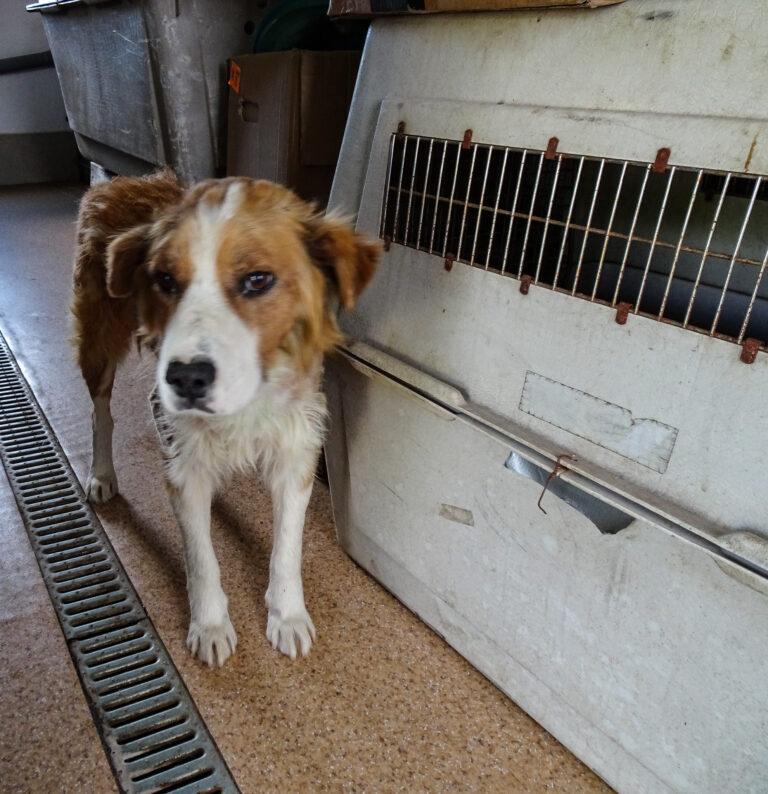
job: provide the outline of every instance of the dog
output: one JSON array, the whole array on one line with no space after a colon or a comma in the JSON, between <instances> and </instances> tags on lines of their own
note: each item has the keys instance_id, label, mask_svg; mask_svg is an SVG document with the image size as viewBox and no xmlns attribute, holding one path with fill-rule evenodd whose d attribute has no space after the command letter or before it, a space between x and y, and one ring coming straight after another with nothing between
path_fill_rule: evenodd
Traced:
<instances>
[{"instance_id":1,"label":"dog","mask_svg":"<svg viewBox=\"0 0 768 794\"><path fill-rule=\"evenodd\" d=\"M267 592L267 637L272 646L293 659L308 653L317 633L305 606L301 573L302 532L327 418L321 384L323 357L342 339L335 318L337 305L349 311L373 276L380 254L379 243L355 232L346 221L321 214L289 190L270 182L237 177L208 181L186 188L168 170L148 177L118 177L86 191L78 215L72 310L78 363L92 399L93 456L85 493L92 503L105 502L118 492L113 460L110 401L116 369L136 338L140 346L152 348L157 355L156 384L166 438L166 479L172 505L182 533L190 610L187 645L192 654L210 666L222 665L235 650L237 639L230 618L210 534L211 498L231 472L257 466L270 491L273 505L274 535Z\"/></svg>"}]
</instances>

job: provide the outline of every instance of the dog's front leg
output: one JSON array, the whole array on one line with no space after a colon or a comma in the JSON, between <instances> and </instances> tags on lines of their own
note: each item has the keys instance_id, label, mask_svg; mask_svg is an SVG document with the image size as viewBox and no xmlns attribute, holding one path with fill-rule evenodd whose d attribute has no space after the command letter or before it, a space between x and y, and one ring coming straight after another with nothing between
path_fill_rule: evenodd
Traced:
<instances>
[{"instance_id":1,"label":"dog's front leg","mask_svg":"<svg viewBox=\"0 0 768 794\"><path fill-rule=\"evenodd\" d=\"M110 409L111 396L116 370L116 363L107 361L104 356L97 356L81 339L79 354L82 372L85 379L93 402L92 425L92 461L85 487L87 499L94 503L106 502L118 492L117 477L114 469L112 444L114 424Z\"/></svg>"},{"instance_id":2,"label":"dog's front leg","mask_svg":"<svg viewBox=\"0 0 768 794\"><path fill-rule=\"evenodd\" d=\"M306 656L316 635L314 626L305 606L301 574L302 540L305 515L312 489L314 464L309 464L306 472L290 467L277 467L269 483L273 500L274 532L273 547L270 564L270 578L265 600L268 608L267 637L273 647L295 660L298 650Z\"/></svg>"},{"instance_id":3,"label":"dog's front leg","mask_svg":"<svg viewBox=\"0 0 768 794\"><path fill-rule=\"evenodd\" d=\"M221 665L234 652L237 641L236 634L230 621L227 608L227 598L220 584L220 571L211 540L210 526L213 483L206 473L196 469L187 469L183 477L174 478L177 482L170 481L171 500L182 532L191 616L187 644L190 651L208 665Z\"/></svg>"}]
</instances>

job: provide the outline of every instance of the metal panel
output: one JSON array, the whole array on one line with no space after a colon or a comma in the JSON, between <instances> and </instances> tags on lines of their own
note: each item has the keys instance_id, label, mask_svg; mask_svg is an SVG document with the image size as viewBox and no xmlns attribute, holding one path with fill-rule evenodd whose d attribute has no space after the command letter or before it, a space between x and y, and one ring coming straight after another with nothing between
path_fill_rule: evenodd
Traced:
<instances>
[{"instance_id":1,"label":"metal panel","mask_svg":"<svg viewBox=\"0 0 768 794\"><path fill-rule=\"evenodd\" d=\"M143 172L162 165L169 165L183 178L190 181L218 175L224 167L225 85L226 58L249 49L253 38L244 31L264 14L274 0L221 0L213 5L203 0L187 0L183 3L155 0L138 3L59 3L55 12L41 14L60 79L65 105L82 154L110 170L122 173Z\"/></svg>"},{"instance_id":2,"label":"metal panel","mask_svg":"<svg viewBox=\"0 0 768 794\"><path fill-rule=\"evenodd\" d=\"M76 7L43 19L61 85L70 124L75 132L106 143L135 157L156 165L167 161L163 138L159 103L151 68L150 43L140 5L122 4L100 8Z\"/></svg>"}]
</instances>

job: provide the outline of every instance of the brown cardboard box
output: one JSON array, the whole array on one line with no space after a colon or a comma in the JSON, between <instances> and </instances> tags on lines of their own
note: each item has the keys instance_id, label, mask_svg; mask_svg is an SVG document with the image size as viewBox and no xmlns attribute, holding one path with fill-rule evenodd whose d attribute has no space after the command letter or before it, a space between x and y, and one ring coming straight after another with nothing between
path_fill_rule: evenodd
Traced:
<instances>
[{"instance_id":1,"label":"brown cardboard box","mask_svg":"<svg viewBox=\"0 0 768 794\"><path fill-rule=\"evenodd\" d=\"M593 8L623 2L625 0L330 0L329 17L367 17L392 14L419 14L440 12L517 10L571 7Z\"/></svg>"},{"instance_id":2,"label":"brown cardboard box","mask_svg":"<svg viewBox=\"0 0 768 794\"><path fill-rule=\"evenodd\" d=\"M323 206L327 202L360 60L360 52L317 52L293 51L236 56L230 63L228 122L227 173L269 179L289 186L304 198L317 200Z\"/></svg>"}]
</instances>

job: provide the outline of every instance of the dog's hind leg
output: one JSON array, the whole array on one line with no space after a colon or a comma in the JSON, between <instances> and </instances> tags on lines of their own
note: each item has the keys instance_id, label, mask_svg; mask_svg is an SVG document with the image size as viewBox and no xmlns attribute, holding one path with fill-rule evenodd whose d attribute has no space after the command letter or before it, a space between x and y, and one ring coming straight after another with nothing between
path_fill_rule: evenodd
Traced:
<instances>
[{"instance_id":1,"label":"dog's hind leg","mask_svg":"<svg viewBox=\"0 0 768 794\"><path fill-rule=\"evenodd\" d=\"M117 366L129 349L135 323L132 307L108 296L102 283L90 284L87 276L77 278L77 272L72 310L75 318L75 340L78 362L93 403L92 424L92 462L86 483L86 495L91 502L100 503L111 499L118 491L112 451L113 421L110 409L111 396Z\"/></svg>"},{"instance_id":2,"label":"dog's hind leg","mask_svg":"<svg viewBox=\"0 0 768 794\"><path fill-rule=\"evenodd\" d=\"M113 462L112 441L114 424L110 409L111 393L115 372L115 365L108 365L102 374L102 378L96 392L92 394L93 403L92 426L92 462L86 486L86 493L89 500L96 503L107 501L118 493L118 484Z\"/></svg>"},{"instance_id":3,"label":"dog's hind leg","mask_svg":"<svg viewBox=\"0 0 768 794\"><path fill-rule=\"evenodd\" d=\"M81 349L79 358L81 369L93 403L92 422L92 461L85 488L87 497L91 502L100 503L111 499L118 491L117 479L113 462L112 441L114 424L110 408L111 396L117 364L103 357L89 354Z\"/></svg>"}]
</instances>

